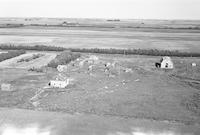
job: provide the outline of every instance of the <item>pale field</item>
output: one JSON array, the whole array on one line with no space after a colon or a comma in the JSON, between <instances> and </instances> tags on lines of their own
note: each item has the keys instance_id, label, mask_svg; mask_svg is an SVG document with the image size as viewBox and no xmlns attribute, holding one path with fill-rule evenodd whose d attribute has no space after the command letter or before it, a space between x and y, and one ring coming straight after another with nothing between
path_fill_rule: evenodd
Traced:
<instances>
[{"instance_id":1,"label":"pale field","mask_svg":"<svg viewBox=\"0 0 200 135\"><path fill-rule=\"evenodd\" d=\"M200 36L199 21L186 21L176 20L172 21L162 20L123 20L119 22L109 22L105 20L101 20L97 19L96 20L84 19L56 19L34 18L26 22L25 19L18 19L0 18L0 24L13 23L22 23L28 26L26 26L17 28L0 28L0 43L8 43L24 45L43 45L58 46L74 48L124 48L139 49L137 48L146 49L153 49L176 50L192 52L200 52ZM40 24L57 25L61 25L64 20L70 23L78 23L80 27L55 27L33 26L29 26L31 24ZM183 29L185 28L189 28L197 27L197 29ZM168 27L172 28L174 29L165 29Z\"/></svg>"}]
</instances>

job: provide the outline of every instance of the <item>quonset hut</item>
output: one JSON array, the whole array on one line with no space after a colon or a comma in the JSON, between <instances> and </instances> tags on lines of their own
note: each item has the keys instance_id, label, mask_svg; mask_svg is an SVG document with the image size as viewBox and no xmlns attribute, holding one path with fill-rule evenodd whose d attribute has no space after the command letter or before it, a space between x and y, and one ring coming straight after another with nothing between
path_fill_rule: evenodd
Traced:
<instances>
[{"instance_id":1,"label":"quonset hut","mask_svg":"<svg viewBox=\"0 0 200 135\"><path fill-rule=\"evenodd\" d=\"M166 56L164 57L160 60L161 66L161 68L166 69L173 69L174 67L173 63L170 57Z\"/></svg>"}]
</instances>

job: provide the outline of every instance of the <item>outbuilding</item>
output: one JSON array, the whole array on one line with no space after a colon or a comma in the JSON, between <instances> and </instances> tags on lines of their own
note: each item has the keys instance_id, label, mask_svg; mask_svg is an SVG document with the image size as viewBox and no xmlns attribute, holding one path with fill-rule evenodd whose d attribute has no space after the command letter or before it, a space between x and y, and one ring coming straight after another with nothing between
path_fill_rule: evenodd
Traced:
<instances>
[{"instance_id":1,"label":"outbuilding","mask_svg":"<svg viewBox=\"0 0 200 135\"><path fill-rule=\"evenodd\" d=\"M191 67L196 67L197 65L197 64L193 62L191 65L193 66Z\"/></svg>"},{"instance_id":2,"label":"outbuilding","mask_svg":"<svg viewBox=\"0 0 200 135\"><path fill-rule=\"evenodd\" d=\"M174 65L170 57L166 56L164 57L160 60L161 68L166 69L173 69L174 67Z\"/></svg>"}]
</instances>

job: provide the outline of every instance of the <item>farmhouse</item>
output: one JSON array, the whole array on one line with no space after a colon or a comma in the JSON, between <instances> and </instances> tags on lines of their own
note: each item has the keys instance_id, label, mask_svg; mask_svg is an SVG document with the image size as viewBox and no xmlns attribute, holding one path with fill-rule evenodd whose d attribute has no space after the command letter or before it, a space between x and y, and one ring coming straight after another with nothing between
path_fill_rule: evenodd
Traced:
<instances>
[{"instance_id":1,"label":"farmhouse","mask_svg":"<svg viewBox=\"0 0 200 135\"><path fill-rule=\"evenodd\" d=\"M161 62L160 65L161 63L160 67L164 69L173 69L174 68L173 63L170 57L166 56L164 57L159 61Z\"/></svg>"},{"instance_id":2,"label":"farmhouse","mask_svg":"<svg viewBox=\"0 0 200 135\"><path fill-rule=\"evenodd\" d=\"M69 79L67 79L67 81L51 80L48 85L51 87L56 88L66 88L69 84Z\"/></svg>"}]
</instances>

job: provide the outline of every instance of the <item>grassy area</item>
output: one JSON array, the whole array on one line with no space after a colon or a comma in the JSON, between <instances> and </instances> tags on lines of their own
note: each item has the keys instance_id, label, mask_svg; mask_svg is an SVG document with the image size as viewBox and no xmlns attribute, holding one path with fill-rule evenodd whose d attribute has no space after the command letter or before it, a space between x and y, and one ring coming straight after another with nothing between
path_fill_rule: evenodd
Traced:
<instances>
[{"instance_id":1,"label":"grassy area","mask_svg":"<svg viewBox=\"0 0 200 135\"><path fill-rule=\"evenodd\" d=\"M14 51L9 51L6 53L1 53L0 56L0 62L5 60L8 59L13 58L22 54L25 54L25 51L23 50L16 50Z\"/></svg>"},{"instance_id":2,"label":"grassy area","mask_svg":"<svg viewBox=\"0 0 200 135\"><path fill-rule=\"evenodd\" d=\"M193 112L197 115L200 116L200 92L195 92L197 93L194 93L182 102L182 106L183 105L189 110Z\"/></svg>"},{"instance_id":3,"label":"grassy area","mask_svg":"<svg viewBox=\"0 0 200 135\"><path fill-rule=\"evenodd\" d=\"M71 113L84 113L102 116L114 116L124 118L128 118L147 119L160 121L179 122L185 124L197 122L196 118L193 114L193 109L196 110L196 105L199 101L197 96L193 96L194 100L189 97L198 90L189 87L185 84L182 84L181 80L169 75L180 69L179 66L184 68L185 62L190 63L196 60L197 66L199 62L199 59L191 58L173 58L174 63L176 68L171 71L159 70L155 68L153 63L159 59L157 57L137 56L109 55L102 55L96 54L96 56L100 58L101 62L93 64L95 65L92 71L88 71L88 67L92 64L85 63L83 67L77 65L81 62L77 61L72 62L76 65L71 67L72 63L67 70L69 72L61 74L74 79L74 83L65 89L42 89L48 85L48 81L58 77L58 73L51 68L44 75L42 69L34 68L28 70L35 73L29 72L25 69L19 68L20 69L7 68L0 70L1 78L2 82L9 82L17 91L9 93L7 92L1 91L1 96L0 106L3 107L33 109L39 109L42 111L51 111ZM110 69L109 73L115 76L111 77L103 71L104 67L103 63L109 63L117 62L118 64L114 67ZM37 101L33 101L40 104L34 107L30 101L30 100L40 88L45 91L43 92ZM65 55L63 52L52 61L58 64L58 60L74 52L69 52L65 51ZM131 68L133 72L128 73L122 70L125 68ZM190 105L189 111L185 104ZM186 103L182 101L188 99Z\"/></svg>"},{"instance_id":4,"label":"grassy area","mask_svg":"<svg viewBox=\"0 0 200 135\"><path fill-rule=\"evenodd\" d=\"M109 54L116 54L133 55L141 55L158 56L168 56L185 57L200 57L200 53L190 52L181 52L177 50L171 51L173 50L168 50L150 49L116 49L112 48L108 49L92 48L68 48L52 46L39 45L31 46L25 46L17 45L17 46L10 44L2 44L0 47L0 49L5 50L21 50L21 49L25 50L29 50L46 51L60 51L69 50L72 52L92 53Z\"/></svg>"},{"instance_id":5,"label":"grassy area","mask_svg":"<svg viewBox=\"0 0 200 135\"><path fill-rule=\"evenodd\" d=\"M80 54L78 53L74 53L69 51L65 51L61 53L62 54L57 55L55 59L51 61L48 65L48 67L56 68L58 65L64 65L74 60L75 60L80 57Z\"/></svg>"}]
</instances>

